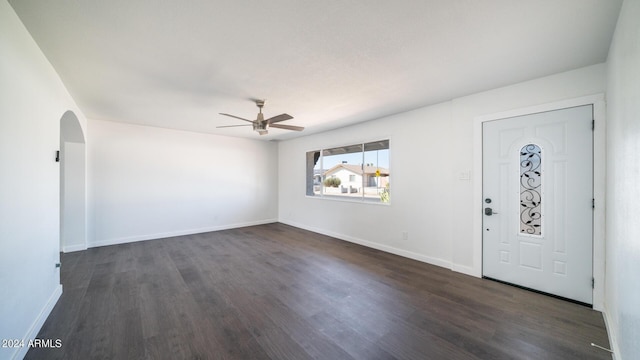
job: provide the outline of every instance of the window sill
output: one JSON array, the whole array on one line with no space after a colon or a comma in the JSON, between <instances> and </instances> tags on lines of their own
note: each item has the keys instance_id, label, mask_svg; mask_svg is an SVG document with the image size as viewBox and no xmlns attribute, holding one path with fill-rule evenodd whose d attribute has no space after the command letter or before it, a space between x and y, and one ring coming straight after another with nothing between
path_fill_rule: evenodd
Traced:
<instances>
[{"instance_id":1,"label":"window sill","mask_svg":"<svg viewBox=\"0 0 640 360\"><path fill-rule=\"evenodd\" d=\"M309 199L322 200L337 202L343 202L361 204L366 204L382 206L389 206L392 204L389 202L384 202L373 200L362 200L362 198L351 198L339 196L326 195L322 196L315 196L305 195L305 197Z\"/></svg>"}]
</instances>

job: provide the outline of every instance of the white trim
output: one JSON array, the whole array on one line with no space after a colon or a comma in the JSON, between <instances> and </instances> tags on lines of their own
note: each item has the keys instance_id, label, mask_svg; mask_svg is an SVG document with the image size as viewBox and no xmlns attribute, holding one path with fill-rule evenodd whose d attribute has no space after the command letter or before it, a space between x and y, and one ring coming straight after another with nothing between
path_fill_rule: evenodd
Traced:
<instances>
[{"instance_id":1,"label":"white trim","mask_svg":"<svg viewBox=\"0 0 640 360\"><path fill-rule=\"evenodd\" d=\"M474 269L473 267L465 266L457 264L453 264L452 262L451 266L451 270L457 272L462 273L466 275L473 276L475 276Z\"/></svg>"},{"instance_id":2,"label":"white trim","mask_svg":"<svg viewBox=\"0 0 640 360\"><path fill-rule=\"evenodd\" d=\"M36 338L44 323L50 314L61 295L63 291L62 289L62 285L59 285L55 287L53 292L25 335L22 339L25 341L25 345L21 347L17 348L14 353L10 357L10 359L23 359L26 355L30 347L26 345L29 340Z\"/></svg>"},{"instance_id":3,"label":"white trim","mask_svg":"<svg viewBox=\"0 0 640 360\"><path fill-rule=\"evenodd\" d=\"M605 159L606 155L605 138L605 119L606 111L604 94L596 94L594 95L512 110L475 117L473 125L473 143L474 149L473 172L480 175L473 177L473 193L474 205L473 228L475 229L473 237L473 267L470 275L482 277L482 126L483 122L501 119L586 105L593 105L593 114L595 122L595 127L593 137L593 194L596 206L594 210L593 233L593 274L595 281L593 292L593 309L603 312L604 306L605 256Z\"/></svg>"},{"instance_id":4,"label":"white trim","mask_svg":"<svg viewBox=\"0 0 640 360\"><path fill-rule=\"evenodd\" d=\"M67 253L73 252L86 250L87 248L86 244L84 243L82 244L80 244L68 246L63 246L62 251L62 252Z\"/></svg>"},{"instance_id":5,"label":"white trim","mask_svg":"<svg viewBox=\"0 0 640 360\"><path fill-rule=\"evenodd\" d=\"M289 221L280 220L281 223L306 230L328 236L353 243L382 251L433 265L449 269L452 269L452 262L441 259L427 256L417 253L377 243L362 239L309 226ZM456 266L456 271L468 274L466 266Z\"/></svg>"},{"instance_id":6,"label":"white trim","mask_svg":"<svg viewBox=\"0 0 640 360\"><path fill-rule=\"evenodd\" d=\"M594 240L593 255L594 259L593 266L593 271L595 283L593 291L593 308L601 312L605 312L605 281L606 237L605 230L606 226L605 222L606 162L606 105L604 95L601 95L593 100L595 125L593 137L593 168L594 174L593 181L595 205L593 216L593 234Z\"/></svg>"},{"instance_id":7,"label":"white trim","mask_svg":"<svg viewBox=\"0 0 640 360\"><path fill-rule=\"evenodd\" d=\"M362 200L362 198L357 198L358 200L354 200L347 196L341 197L338 195L329 195L317 196L305 195L305 198L319 200L328 201L345 202L349 203L374 205L385 206L391 206L391 201L387 202Z\"/></svg>"},{"instance_id":8,"label":"white trim","mask_svg":"<svg viewBox=\"0 0 640 360\"><path fill-rule=\"evenodd\" d=\"M278 221L277 219L266 219L262 220L240 223L239 223L194 229L178 231L159 233L135 236L106 239L89 243L87 248L89 248L135 242L140 241L153 240L171 237L196 234L217 231L265 224L274 223Z\"/></svg>"},{"instance_id":9,"label":"white trim","mask_svg":"<svg viewBox=\"0 0 640 360\"><path fill-rule=\"evenodd\" d=\"M309 150L305 150L305 154L311 152L320 151L320 158L319 158L321 170L324 166L323 161L324 155L322 154L324 150L355 145L363 145L362 151L363 157L362 162L364 165L364 145L371 142L383 141L385 140L389 142L389 165L387 169L390 177L393 160L391 160L392 153L391 149L393 140L392 141L392 136L384 136L382 137L375 137L376 140L353 141L348 145L341 145L319 146ZM391 201L386 203L369 201L364 199L364 189L362 196L358 198L345 196L344 198L338 198L331 196L326 196L322 192L318 195L309 195L305 193L305 197L309 198L334 201L340 201L353 203L376 204L380 204L386 206L391 206ZM364 182L365 176L362 176L362 183L364 188ZM305 174L305 185L308 180ZM321 184L321 189L323 189L325 185ZM305 169L307 164L305 159ZM340 165L340 164L334 165L334 167ZM325 176L322 174L321 179ZM391 184L389 187L391 192ZM350 171L349 169L345 168L346 170ZM360 174L354 173L358 175Z\"/></svg>"},{"instance_id":10,"label":"white trim","mask_svg":"<svg viewBox=\"0 0 640 360\"><path fill-rule=\"evenodd\" d=\"M612 323L608 315L608 311L604 311L602 312L608 336L610 346L610 350L612 350L612 356L613 360L622 359L619 356L620 352L617 340L617 335L615 332L615 328ZM602 344L597 344L600 345Z\"/></svg>"},{"instance_id":11,"label":"white trim","mask_svg":"<svg viewBox=\"0 0 640 360\"><path fill-rule=\"evenodd\" d=\"M380 136L376 136L361 138L356 137L355 140L344 141L336 142L329 142L330 145L319 146L307 148L307 150L305 150L305 154L312 151L320 151L334 148L350 146L354 145L363 144L385 140L389 140L390 143L389 148L391 148L392 135L382 135ZM349 126L354 126L359 124L351 125ZM307 136L314 135L311 134ZM334 130L330 130L329 132Z\"/></svg>"}]
</instances>

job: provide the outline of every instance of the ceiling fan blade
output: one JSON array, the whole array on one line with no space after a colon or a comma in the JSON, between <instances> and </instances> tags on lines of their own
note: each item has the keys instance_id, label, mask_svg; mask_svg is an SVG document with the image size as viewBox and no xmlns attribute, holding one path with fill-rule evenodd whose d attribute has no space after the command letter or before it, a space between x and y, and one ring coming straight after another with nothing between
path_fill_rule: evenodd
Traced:
<instances>
[{"instance_id":1,"label":"ceiling fan blade","mask_svg":"<svg viewBox=\"0 0 640 360\"><path fill-rule=\"evenodd\" d=\"M226 126L218 126L215 128L223 128L234 127L238 127L253 126L251 125L230 125Z\"/></svg>"},{"instance_id":2,"label":"ceiling fan blade","mask_svg":"<svg viewBox=\"0 0 640 360\"><path fill-rule=\"evenodd\" d=\"M233 115L224 113L220 113L220 115L228 116L234 118L245 121L253 123L254 121L246 119Z\"/></svg>"},{"instance_id":3,"label":"ceiling fan blade","mask_svg":"<svg viewBox=\"0 0 640 360\"><path fill-rule=\"evenodd\" d=\"M272 124L274 123L292 119L294 118L292 116L285 113L282 114L278 115L270 118L266 120L268 122L266 123Z\"/></svg>"},{"instance_id":4,"label":"ceiling fan blade","mask_svg":"<svg viewBox=\"0 0 640 360\"><path fill-rule=\"evenodd\" d=\"M278 124L271 124L269 127L296 131L300 131L304 130L304 127L288 125Z\"/></svg>"}]
</instances>

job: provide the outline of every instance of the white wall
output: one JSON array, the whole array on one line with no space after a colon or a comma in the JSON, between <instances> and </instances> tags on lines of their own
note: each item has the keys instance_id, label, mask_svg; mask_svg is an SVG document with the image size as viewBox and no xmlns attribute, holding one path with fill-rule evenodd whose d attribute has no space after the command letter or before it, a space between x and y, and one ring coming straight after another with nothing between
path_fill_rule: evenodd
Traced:
<instances>
[{"instance_id":1,"label":"white wall","mask_svg":"<svg viewBox=\"0 0 640 360\"><path fill-rule=\"evenodd\" d=\"M461 272L478 275L479 265L475 260L474 232L481 230L473 228L474 206L472 180L477 174L471 174L474 158L474 119L483 115L605 92L605 64L600 64L473 95L439 104L341 129L282 142L279 145L279 218L281 222L323 233L453 269ZM386 138L390 138L390 178L391 206L322 200L305 196L305 151ZM408 239L404 240L402 234L408 231Z\"/></svg>"},{"instance_id":2,"label":"white wall","mask_svg":"<svg viewBox=\"0 0 640 360\"><path fill-rule=\"evenodd\" d=\"M590 95L605 93L605 64L600 64L501 88L452 100L452 120L455 135L452 139L454 152L450 158L455 172L471 171L474 153L481 151L480 144L473 144L473 121L481 116L537 106ZM456 216L464 220L457 223L453 230L453 259L454 269L464 272L471 267L471 274L480 275L481 249L476 241L474 249L469 242L475 231L480 231L479 226L475 228L471 219L481 211L476 199L474 199L472 189L466 182L456 181L452 190L454 197L452 201L458 206ZM479 173L472 176L480 176Z\"/></svg>"},{"instance_id":3,"label":"white wall","mask_svg":"<svg viewBox=\"0 0 640 360\"><path fill-rule=\"evenodd\" d=\"M84 119L56 73L22 24L10 5L4 0L0 0L0 107L0 339L29 339L36 335L62 291L59 279L59 270L54 266L59 260L59 165L55 161L55 151L59 149L60 119L66 110L73 110L84 124ZM28 348L0 348L0 358L22 358Z\"/></svg>"},{"instance_id":4,"label":"white wall","mask_svg":"<svg viewBox=\"0 0 640 360\"><path fill-rule=\"evenodd\" d=\"M275 143L103 121L90 120L88 126L88 177L89 225L88 247L211 231L233 227L277 221L277 147Z\"/></svg>"},{"instance_id":5,"label":"white wall","mask_svg":"<svg viewBox=\"0 0 640 360\"><path fill-rule=\"evenodd\" d=\"M447 188L453 180L453 173L447 169L447 160L442 154L451 152L448 137L452 137L450 102L342 129L281 142L279 148L279 198L279 217L282 222L393 252L446 266L451 258L451 247L452 211L451 194L444 191L432 191L432 189ZM319 199L305 196L305 152L313 150L390 138L390 185L391 205L360 203ZM408 240L403 240L402 231L408 232Z\"/></svg>"},{"instance_id":6,"label":"white wall","mask_svg":"<svg viewBox=\"0 0 640 360\"><path fill-rule=\"evenodd\" d=\"M615 359L636 359L640 353L640 157L640 20L640 0L624 0L607 63L607 197L606 292L605 305L610 333L614 338Z\"/></svg>"}]
</instances>

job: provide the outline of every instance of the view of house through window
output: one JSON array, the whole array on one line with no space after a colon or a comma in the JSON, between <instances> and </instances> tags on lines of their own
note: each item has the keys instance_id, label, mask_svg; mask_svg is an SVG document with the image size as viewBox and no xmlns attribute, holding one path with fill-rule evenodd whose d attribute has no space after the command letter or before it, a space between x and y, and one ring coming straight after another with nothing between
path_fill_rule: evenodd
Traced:
<instances>
[{"instance_id":1,"label":"view of house through window","mask_svg":"<svg viewBox=\"0 0 640 360\"><path fill-rule=\"evenodd\" d=\"M389 139L361 144L358 144L307 152L307 196L321 196L319 197L350 199L358 201L381 202L388 203L390 199L389 182Z\"/></svg>"}]
</instances>

